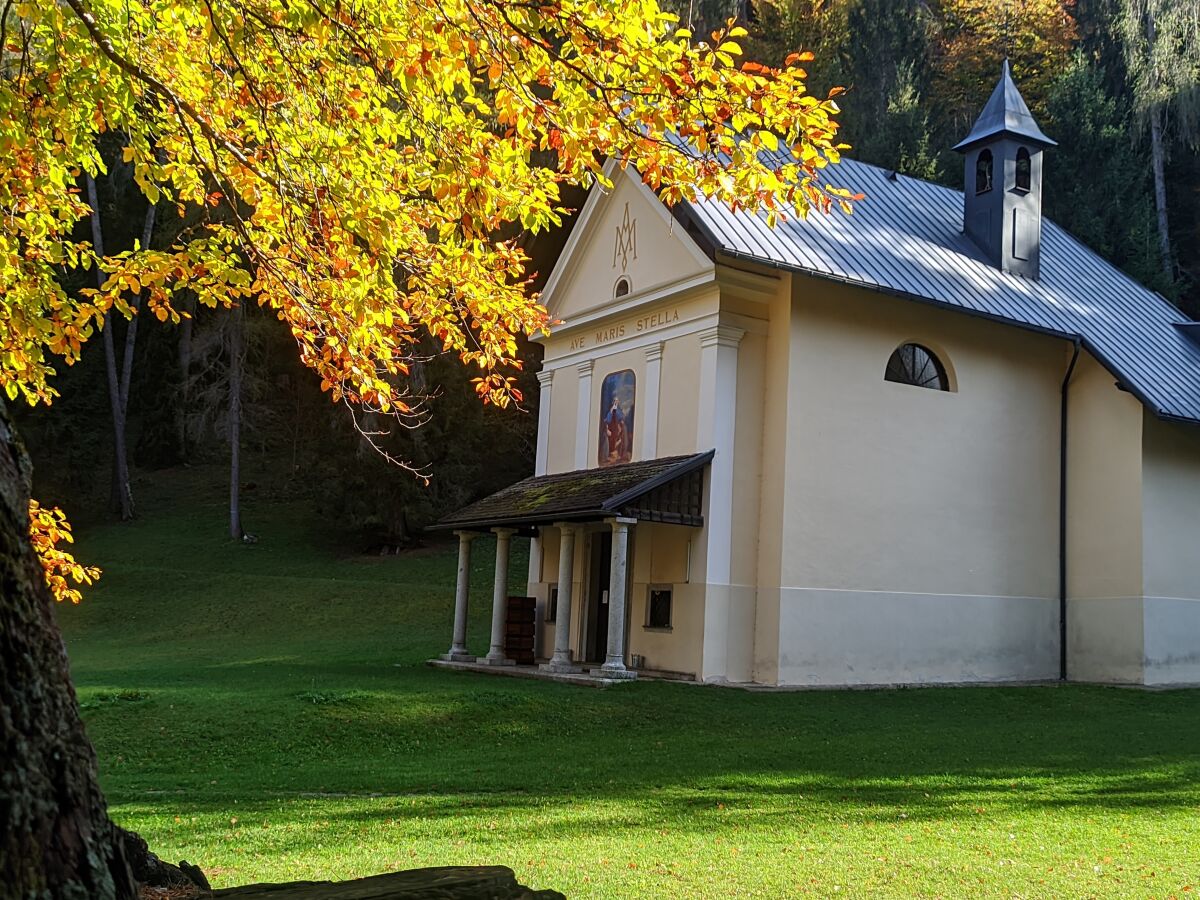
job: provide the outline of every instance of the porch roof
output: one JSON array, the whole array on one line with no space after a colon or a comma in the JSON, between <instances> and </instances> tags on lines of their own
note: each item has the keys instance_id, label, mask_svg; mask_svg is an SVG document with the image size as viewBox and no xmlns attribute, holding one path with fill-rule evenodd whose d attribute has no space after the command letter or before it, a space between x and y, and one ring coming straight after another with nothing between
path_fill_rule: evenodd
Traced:
<instances>
[{"instance_id":1,"label":"porch roof","mask_svg":"<svg viewBox=\"0 0 1200 900\"><path fill-rule=\"evenodd\" d=\"M560 521L585 521L621 516L640 520L694 526L702 526L703 472L716 452L711 450L702 453L627 463L605 467L527 478L444 517L436 525L437 530L469 530L496 527L545 525Z\"/></svg>"}]
</instances>

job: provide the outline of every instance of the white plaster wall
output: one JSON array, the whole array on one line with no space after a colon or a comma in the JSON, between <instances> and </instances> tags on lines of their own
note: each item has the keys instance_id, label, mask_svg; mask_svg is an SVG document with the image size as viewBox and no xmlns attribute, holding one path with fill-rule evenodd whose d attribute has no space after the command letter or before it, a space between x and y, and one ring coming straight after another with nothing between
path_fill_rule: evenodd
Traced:
<instances>
[{"instance_id":1,"label":"white plaster wall","mask_svg":"<svg viewBox=\"0 0 1200 900\"><path fill-rule=\"evenodd\" d=\"M780 655L780 600L782 541L785 511L785 493L781 488L787 468L788 453L787 434L790 370L795 361L790 352L792 278L786 274L779 280L776 291L767 308L768 328L764 343L762 398L762 439L759 469L759 512L755 581L757 585L753 667L753 681L773 685L778 682Z\"/></svg>"},{"instance_id":2,"label":"white plaster wall","mask_svg":"<svg viewBox=\"0 0 1200 900\"><path fill-rule=\"evenodd\" d=\"M698 529L640 522L634 529L635 552L633 562L629 610L630 626L628 653L644 655L646 668L696 675L699 671L703 626L703 591L688 583L689 542L699 533ZM648 589L652 585L666 585L672 587L672 622L670 631L647 628Z\"/></svg>"},{"instance_id":3,"label":"white plaster wall","mask_svg":"<svg viewBox=\"0 0 1200 900\"><path fill-rule=\"evenodd\" d=\"M553 292L549 300L551 312L569 325L580 316L614 301L615 282L623 276L628 278L635 294L663 288L682 282L712 266L700 255L683 229L636 178L625 172L616 172L612 194L600 194L595 212L583 226L584 230L574 245L574 253L564 261L565 268L556 284L547 286ZM625 221L626 207L636 235L636 257L631 253L623 260L615 251L617 230Z\"/></svg>"},{"instance_id":4,"label":"white plaster wall","mask_svg":"<svg viewBox=\"0 0 1200 900\"><path fill-rule=\"evenodd\" d=\"M1051 666L1057 659L1057 604L1044 598L785 588L781 591L780 614L781 644L779 666L781 683L850 685L1025 680L1040 680L1052 677Z\"/></svg>"},{"instance_id":5,"label":"white plaster wall","mask_svg":"<svg viewBox=\"0 0 1200 900\"><path fill-rule=\"evenodd\" d=\"M1146 684L1200 683L1200 428L1164 422L1145 412L1143 432L1143 467L1144 627L1145 646L1144 679Z\"/></svg>"},{"instance_id":6,"label":"white plaster wall","mask_svg":"<svg viewBox=\"0 0 1200 900\"><path fill-rule=\"evenodd\" d=\"M552 384L550 418L550 437L547 447L547 474L573 471L575 467L575 432L578 403L579 376L575 366L568 366L554 370Z\"/></svg>"},{"instance_id":7,"label":"white plaster wall","mask_svg":"<svg viewBox=\"0 0 1200 900\"><path fill-rule=\"evenodd\" d=\"M784 512L780 567L780 682L840 684L1050 678L1057 674L1057 538L1059 386L1067 361L1064 342L926 306L796 275L792 313ZM937 351L949 367L956 392L947 393L884 382L883 375L890 352L906 340L922 343Z\"/></svg>"},{"instance_id":8,"label":"white plaster wall","mask_svg":"<svg viewBox=\"0 0 1200 900\"><path fill-rule=\"evenodd\" d=\"M1136 399L1116 387L1114 377L1086 352L1082 352L1071 382L1068 425L1067 614L1069 680L1119 683L1143 681L1144 633L1142 559L1142 407Z\"/></svg>"},{"instance_id":9,"label":"white plaster wall","mask_svg":"<svg viewBox=\"0 0 1200 900\"><path fill-rule=\"evenodd\" d=\"M658 436L658 456L666 457L698 452L695 426L699 397L699 369L700 349L698 335L693 333L668 341L664 344L661 371Z\"/></svg>"}]
</instances>

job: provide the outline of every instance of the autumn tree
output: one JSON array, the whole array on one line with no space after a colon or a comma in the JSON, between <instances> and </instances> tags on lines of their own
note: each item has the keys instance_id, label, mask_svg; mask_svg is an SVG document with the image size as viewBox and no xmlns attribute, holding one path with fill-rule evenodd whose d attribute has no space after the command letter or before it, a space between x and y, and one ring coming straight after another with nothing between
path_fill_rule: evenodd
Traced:
<instances>
[{"instance_id":1,"label":"autumn tree","mask_svg":"<svg viewBox=\"0 0 1200 900\"><path fill-rule=\"evenodd\" d=\"M993 0L941 0L941 33L935 61L934 97L950 130L961 135L966 133L994 86L1000 63L1007 57L1020 81L1023 94L1030 99L1036 113L1042 113L1041 103L1056 75L1069 63L1076 35L1072 0L1010 0L998 3Z\"/></svg>"},{"instance_id":2,"label":"autumn tree","mask_svg":"<svg viewBox=\"0 0 1200 900\"><path fill-rule=\"evenodd\" d=\"M491 0L368 0L352 5L312 0L63 0L53 3L21 1L0 9L0 294L0 383L10 400L50 401L55 364L73 362L110 312L145 315L175 321L187 299L212 308L258 302L287 325L302 359L332 398L401 421L413 415L412 348L423 334L477 372L474 387L481 400L503 406L516 397L517 336L545 330L548 316L527 287L529 276L517 229L536 233L560 222L562 185L604 183L603 159L618 156L669 203L699 195L773 216L788 202L804 211L848 203L848 195L829 186L821 169L839 157L833 103L806 94L802 69L739 63L741 29L730 26L696 41L652 0L550 0L534 5ZM124 848L107 816L28 526L28 464L6 412L0 418L0 719L0 895L41 898L129 898L134 889ZM103 171L97 139L118 132L137 185L160 213L202 211L171 245L104 254L85 237L90 208L80 184ZM97 289L67 292L63 274L95 266L104 276ZM759 150L790 149L787 164L763 163Z\"/></svg>"}]
</instances>

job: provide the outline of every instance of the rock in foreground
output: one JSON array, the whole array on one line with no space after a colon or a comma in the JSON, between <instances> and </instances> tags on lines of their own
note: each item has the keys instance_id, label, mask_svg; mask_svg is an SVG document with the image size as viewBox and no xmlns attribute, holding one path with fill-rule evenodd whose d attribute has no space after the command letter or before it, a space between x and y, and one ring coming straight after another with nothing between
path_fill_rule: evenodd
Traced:
<instances>
[{"instance_id":1,"label":"rock in foreground","mask_svg":"<svg viewBox=\"0 0 1200 900\"><path fill-rule=\"evenodd\" d=\"M343 882L297 882L286 884L258 884L215 891L212 897L233 900L415 900L420 897L424 900L565 900L564 895L551 890L535 891L518 884L513 870L502 866L482 866L478 867L437 867L409 870Z\"/></svg>"}]
</instances>

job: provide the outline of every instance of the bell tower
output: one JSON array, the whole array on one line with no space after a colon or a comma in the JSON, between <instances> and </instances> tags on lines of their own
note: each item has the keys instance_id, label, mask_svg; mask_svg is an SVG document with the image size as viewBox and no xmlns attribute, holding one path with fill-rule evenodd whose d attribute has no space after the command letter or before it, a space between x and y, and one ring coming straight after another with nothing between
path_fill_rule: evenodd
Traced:
<instances>
[{"instance_id":1,"label":"bell tower","mask_svg":"<svg viewBox=\"0 0 1200 900\"><path fill-rule=\"evenodd\" d=\"M1003 271L1035 279L1039 276L1041 220L1042 151L1057 144L1042 132L1012 79L1009 63L1005 59L1000 79L970 133L953 148L964 155L964 231L984 252L991 263Z\"/></svg>"}]
</instances>

